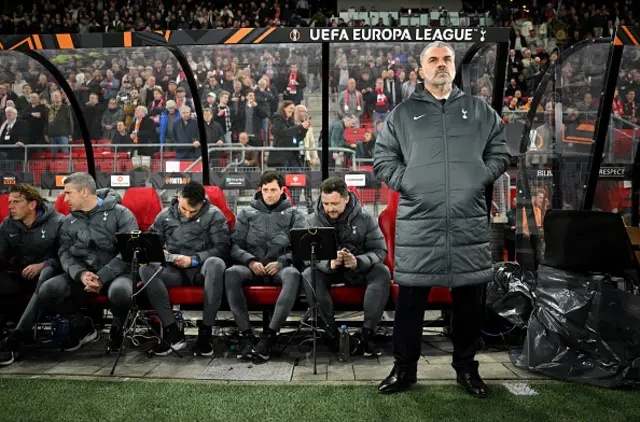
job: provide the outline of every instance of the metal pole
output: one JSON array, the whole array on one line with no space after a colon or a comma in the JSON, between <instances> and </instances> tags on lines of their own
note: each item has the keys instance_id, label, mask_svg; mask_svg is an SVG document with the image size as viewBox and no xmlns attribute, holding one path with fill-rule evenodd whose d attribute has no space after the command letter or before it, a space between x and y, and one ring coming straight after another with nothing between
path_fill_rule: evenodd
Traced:
<instances>
[{"instance_id":1,"label":"metal pole","mask_svg":"<svg viewBox=\"0 0 640 422\"><path fill-rule=\"evenodd\" d=\"M322 45L322 66L321 70L322 74L322 140L321 163L322 181L329 177L329 123L330 114L329 110L330 104L329 99L330 101L329 83L330 79L330 43L324 42Z\"/></svg>"}]
</instances>

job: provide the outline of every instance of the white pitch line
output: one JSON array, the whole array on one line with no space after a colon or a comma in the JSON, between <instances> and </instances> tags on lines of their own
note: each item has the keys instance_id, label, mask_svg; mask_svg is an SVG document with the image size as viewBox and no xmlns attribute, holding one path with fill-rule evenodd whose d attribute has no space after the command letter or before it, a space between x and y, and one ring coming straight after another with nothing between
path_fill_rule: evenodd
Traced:
<instances>
[{"instance_id":1,"label":"white pitch line","mask_svg":"<svg viewBox=\"0 0 640 422\"><path fill-rule=\"evenodd\" d=\"M504 382L503 384L508 391L515 395L520 396L529 396L538 395L538 393L526 383L518 383Z\"/></svg>"}]
</instances>

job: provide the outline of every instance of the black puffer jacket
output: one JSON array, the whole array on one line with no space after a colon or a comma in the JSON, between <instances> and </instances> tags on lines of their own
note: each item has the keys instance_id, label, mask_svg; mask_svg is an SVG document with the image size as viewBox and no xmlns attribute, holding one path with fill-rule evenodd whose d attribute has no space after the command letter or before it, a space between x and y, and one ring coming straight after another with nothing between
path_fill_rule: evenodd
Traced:
<instances>
[{"instance_id":1,"label":"black puffer jacket","mask_svg":"<svg viewBox=\"0 0 640 422\"><path fill-rule=\"evenodd\" d=\"M53 205L45 200L37 218L31 227L27 228L21 221L15 221L8 217L0 224L0 264L6 264L9 269L21 270L30 265L47 261L51 267L62 269L58 258L59 232L64 216L56 211Z\"/></svg>"},{"instance_id":2,"label":"black puffer jacket","mask_svg":"<svg viewBox=\"0 0 640 422\"><path fill-rule=\"evenodd\" d=\"M487 103L464 93L455 86L444 106L419 84L413 95L393 110L386 120L376 142L374 154L374 172L378 178L400 194L396 228L394 281L400 285L457 287L487 282L492 279L490 237L484 189L506 171L510 158L504 122Z\"/></svg>"},{"instance_id":3,"label":"black puffer jacket","mask_svg":"<svg viewBox=\"0 0 640 422\"><path fill-rule=\"evenodd\" d=\"M320 199L318 200L316 212L308 217L308 227L332 227L336 229L337 244L338 249L347 248L357 258L357 272L362 273L368 272L375 264L383 263L387 255L386 242L375 218L362 207L358 198L353 192L349 192L350 198L344 212L335 220L330 219L324 210ZM325 273L333 273L329 261L323 261L318 264L318 269Z\"/></svg>"},{"instance_id":4,"label":"black puffer jacket","mask_svg":"<svg viewBox=\"0 0 640 422\"><path fill-rule=\"evenodd\" d=\"M73 211L64 220L61 230L59 255L63 270L75 280L79 281L82 271L93 271L106 284L127 271L127 266L122 260L117 250L117 245L115 234L121 232L130 232L138 230L138 225L135 217L131 211L120 204L121 199L115 190L106 189L97 190L98 197L102 200L102 204L87 212Z\"/></svg>"},{"instance_id":5,"label":"black puffer jacket","mask_svg":"<svg viewBox=\"0 0 640 422\"><path fill-rule=\"evenodd\" d=\"M300 142L304 140L307 130L300 125L296 125L292 119L286 119L280 112L274 116L272 121L273 147L286 147L290 148L299 147ZM299 151L293 150L285 151L270 151L268 159L268 167L283 167L288 163L295 162L297 167L301 167L302 160Z\"/></svg>"},{"instance_id":6,"label":"black puffer jacket","mask_svg":"<svg viewBox=\"0 0 640 422\"><path fill-rule=\"evenodd\" d=\"M178 198L174 198L169 206L161 211L156 218L149 231L158 234L162 237L165 247L170 253L190 256L201 264L209 257L218 257L224 260L228 258L229 252L229 231L226 219L222 211L210 203L208 198L197 214L186 222L181 221L178 202Z\"/></svg>"},{"instance_id":7,"label":"black puffer jacket","mask_svg":"<svg viewBox=\"0 0 640 422\"><path fill-rule=\"evenodd\" d=\"M289 199L285 194L275 208L271 209L263 202L261 192L257 192L251 202L250 207L240 210L232 235L231 257L235 263L247 266L252 261L258 261L265 265L271 262L278 261L285 267L292 264L290 253L290 229L305 227L306 221L303 215L297 209L293 207Z\"/></svg>"}]
</instances>

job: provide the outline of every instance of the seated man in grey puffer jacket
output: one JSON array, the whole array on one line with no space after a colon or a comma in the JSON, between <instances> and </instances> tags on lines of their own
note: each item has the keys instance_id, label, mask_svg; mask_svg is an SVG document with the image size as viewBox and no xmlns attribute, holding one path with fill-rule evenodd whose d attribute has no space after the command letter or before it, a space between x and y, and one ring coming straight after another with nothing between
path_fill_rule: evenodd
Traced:
<instances>
[{"instance_id":1,"label":"seated man in grey puffer jacket","mask_svg":"<svg viewBox=\"0 0 640 422\"><path fill-rule=\"evenodd\" d=\"M321 261L317 266L315 292L311 287L312 274L309 267L303 273L305 293L309 303L313 304L317 297L321 316L331 339L330 347L336 351L338 340L338 330L333 313L333 304L329 285L341 283L349 285L366 285L364 300L364 321L360 336L362 353L366 357L378 356L380 352L376 349L373 339L375 330L381 318L389 296L391 276L389 270L384 263L387 253L386 242L375 218L363 208L356 194L349 191L344 179L331 176L320 184L321 193L315 214L309 216L308 227L335 227L338 246L337 260Z\"/></svg>"},{"instance_id":2,"label":"seated man in grey puffer jacket","mask_svg":"<svg viewBox=\"0 0 640 422\"><path fill-rule=\"evenodd\" d=\"M204 284L204 302L203 323L199 331L198 339L194 352L199 355L212 356L213 352L211 332L223 294L225 262L229 252L229 230L224 214L208 201L203 185L191 180L167 208L159 213L149 231L160 235L164 242L167 258L170 263L158 276L151 280L159 265L155 264L140 268L140 273L143 283L151 282L145 290L151 306L157 313L163 327L164 337L174 350L180 350L186 347L184 333L176 323L169 298L167 287L187 286ZM162 356L170 354L173 350L163 342L159 342L153 349L154 354Z\"/></svg>"},{"instance_id":3,"label":"seated man in grey puffer jacket","mask_svg":"<svg viewBox=\"0 0 640 422\"><path fill-rule=\"evenodd\" d=\"M139 230L136 218L130 210L121 205L119 195L112 189L96 190L96 183L92 176L87 173L74 173L66 178L64 183L65 200L70 206L71 214L65 217L60 232L59 255L64 274L52 278L42 284L39 291L40 303L55 313L63 315L77 315L70 324L69 337L62 344L63 351L75 351L84 344L96 340L98 335L91 320L79 314L79 304L85 301L88 295L103 293L108 296L113 319L110 335L109 350L116 350L120 348L123 338L123 326L132 302L133 283L129 275L130 270L118 252L115 234L120 232L127 233Z\"/></svg>"},{"instance_id":4,"label":"seated man in grey puffer jacket","mask_svg":"<svg viewBox=\"0 0 640 422\"><path fill-rule=\"evenodd\" d=\"M287 318L297 298L300 281L300 272L293 266L290 250L290 229L305 227L305 217L295 208L283 190L285 183L284 177L276 171L267 171L262 175L260 183L261 191L256 193L249 208L245 208L240 212L232 234L231 256L235 265L225 271L225 284L229 303L242 337L237 357L243 359L258 358L268 360L280 329ZM282 289L276 303L274 313L268 328L263 331L260 341L255 347L243 287L246 283L255 284L271 284L275 282L281 284Z\"/></svg>"}]
</instances>

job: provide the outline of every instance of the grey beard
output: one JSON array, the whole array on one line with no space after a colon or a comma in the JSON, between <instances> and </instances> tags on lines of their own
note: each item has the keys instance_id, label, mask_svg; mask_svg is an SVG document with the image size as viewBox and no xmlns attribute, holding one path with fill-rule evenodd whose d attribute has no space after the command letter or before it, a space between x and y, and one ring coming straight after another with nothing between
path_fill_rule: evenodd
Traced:
<instances>
[{"instance_id":1,"label":"grey beard","mask_svg":"<svg viewBox=\"0 0 640 422\"><path fill-rule=\"evenodd\" d=\"M180 214L180 221L184 223L186 223L190 221L192 219L189 217L184 216L181 212Z\"/></svg>"}]
</instances>

